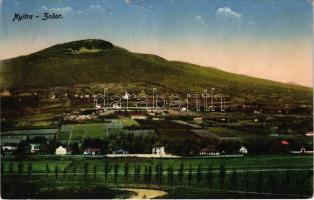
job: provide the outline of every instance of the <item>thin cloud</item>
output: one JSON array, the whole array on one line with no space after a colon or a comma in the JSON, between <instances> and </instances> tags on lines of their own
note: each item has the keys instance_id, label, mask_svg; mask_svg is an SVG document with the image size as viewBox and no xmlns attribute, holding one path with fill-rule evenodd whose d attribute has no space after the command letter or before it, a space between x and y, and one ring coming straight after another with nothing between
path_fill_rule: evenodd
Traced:
<instances>
[{"instance_id":1,"label":"thin cloud","mask_svg":"<svg viewBox=\"0 0 314 200\"><path fill-rule=\"evenodd\" d=\"M152 6L148 6L149 2L145 1L141 1L129 0L124 0L125 3L131 5L141 8L146 9L153 10L153 7Z\"/></svg>"},{"instance_id":2,"label":"thin cloud","mask_svg":"<svg viewBox=\"0 0 314 200\"><path fill-rule=\"evenodd\" d=\"M88 11L95 12L111 12L111 7L103 7L100 5L90 5L88 9Z\"/></svg>"},{"instance_id":3,"label":"thin cloud","mask_svg":"<svg viewBox=\"0 0 314 200\"><path fill-rule=\"evenodd\" d=\"M98 11L102 12L103 11L103 7L100 5L90 5L89 8L90 11Z\"/></svg>"},{"instance_id":4,"label":"thin cloud","mask_svg":"<svg viewBox=\"0 0 314 200\"><path fill-rule=\"evenodd\" d=\"M196 18L195 19L198 24L205 24L205 22L202 16L198 15L194 17Z\"/></svg>"},{"instance_id":5,"label":"thin cloud","mask_svg":"<svg viewBox=\"0 0 314 200\"><path fill-rule=\"evenodd\" d=\"M255 26L256 22L254 21L248 21L247 24L248 28L249 27Z\"/></svg>"},{"instance_id":6,"label":"thin cloud","mask_svg":"<svg viewBox=\"0 0 314 200\"><path fill-rule=\"evenodd\" d=\"M68 7L67 5L67 7L59 8L47 8L46 6L42 6L42 10L44 11L57 13L64 14L68 13L73 11L72 7Z\"/></svg>"},{"instance_id":7,"label":"thin cloud","mask_svg":"<svg viewBox=\"0 0 314 200\"><path fill-rule=\"evenodd\" d=\"M228 7L223 7L225 8L218 8L216 12L216 16L218 16L228 18L237 18L237 19L241 18L242 15L239 13L232 10Z\"/></svg>"}]
</instances>

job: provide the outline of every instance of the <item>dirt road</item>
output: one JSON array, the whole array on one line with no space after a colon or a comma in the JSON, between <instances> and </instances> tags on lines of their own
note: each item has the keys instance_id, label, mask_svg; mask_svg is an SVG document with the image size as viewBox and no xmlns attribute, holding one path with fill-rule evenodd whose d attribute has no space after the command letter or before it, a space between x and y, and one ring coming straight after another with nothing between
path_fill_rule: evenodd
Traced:
<instances>
[{"instance_id":1,"label":"dirt road","mask_svg":"<svg viewBox=\"0 0 314 200\"><path fill-rule=\"evenodd\" d=\"M129 199L150 199L162 196L167 194L167 192L159 190L145 189L125 189L125 190L134 192L137 194L135 195L130 197Z\"/></svg>"}]
</instances>

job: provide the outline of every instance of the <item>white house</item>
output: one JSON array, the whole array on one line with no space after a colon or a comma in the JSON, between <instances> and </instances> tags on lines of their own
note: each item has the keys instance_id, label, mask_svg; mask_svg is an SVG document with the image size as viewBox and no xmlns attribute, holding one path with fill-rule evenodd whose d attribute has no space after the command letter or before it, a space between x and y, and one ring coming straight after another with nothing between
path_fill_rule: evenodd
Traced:
<instances>
[{"instance_id":1,"label":"white house","mask_svg":"<svg viewBox=\"0 0 314 200\"><path fill-rule=\"evenodd\" d=\"M122 99L127 100L131 99L130 98L130 93L129 95L126 91L125 93L126 94L122 96Z\"/></svg>"},{"instance_id":2,"label":"white house","mask_svg":"<svg viewBox=\"0 0 314 200\"><path fill-rule=\"evenodd\" d=\"M97 104L95 107L97 109L103 108L102 107L102 105Z\"/></svg>"},{"instance_id":3,"label":"white house","mask_svg":"<svg viewBox=\"0 0 314 200\"><path fill-rule=\"evenodd\" d=\"M239 154L240 153L244 155L245 155L249 152L248 151L243 145L239 150Z\"/></svg>"},{"instance_id":4,"label":"white house","mask_svg":"<svg viewBox=\"0 0 314 200\"><path fill-rule=\"evenodd\" d=\"M112 106L113 109L120 109L121 107L122 106L116 103L115 102Z\"/></svg>"},{"instance_id":5,"label":"white house","mask_svg":"<svg viewBox=\"0 0 314 200\"><path fill-rule=\"evenodd\" d=\"M155 117L153 117L152 120L156 121L161 120L165 120L165 118Z\"/></svg>"},{"instance_id":6,"label":"white house","mask_svg":"<svg viewBox=\"0 0 314 200\"><path fill-rule=\"evenodd\" d=\"M146 119L147 119L147 116L143 115L131 115L131 119L143 119L141 120Z\"/></svg>"},{"instance_id":7,"label":"white house","mask_svg":"<svg viewBox=\"0 0 314 200\"><path fill-rule=\"evenodd\" d=\"M40 144L30 144L31 149L31 153L35 153L39 151L40 149Z\"/></svg>"},{"instance_id":8,"label":"white house","mask_svg":"<svg viewBox=\"0 0 314 200\"><path fill-rule=\"evenodd\" d=\"M66 153L66 148L61 147L63 146L58 146L60 147L56 148L55 154L58 155L65 155Z\"/></svg>"},{"instance_id":9,"label":"white house","mask_svg":"<svg viewBox=\"0 0 314 200\"><path fill-rule=\"evenodd\" d=\"M305 153L306 151L306 149L302 146L300 150L300 153Z\"/></svg>"},{"instance_id":10,"label":"white house","mask_svg":"<svg viewBox=\"0 0 314 200\"><path fill-rule=\"evenodd\" d=\"M202 148L199 153L200 156L216 156L220 155L220 153L218 150L217 151L215 146L209 146L206 148Z\"/></svg>"},{"instance_id":11,"label":"white house","mask_svg":"<svg viewBox=\"0 0 314 200\"><path fill-rule=\"evenodd\" d=\"M17 149L17 147L9 145L5 146L2 146L2 150L7 151L5 150L9 151L13 151Z\"/></svg>"},{"instance_id":12,"label":"white house","mask_svg":"<svg viewBox=\"0 0 314 200\"><path fill-rule=\"evenodd\" d=\"M165 151L165 147L153 147L152 150L152 154L158 155L163 156L161 155L166 155Z\"/></svg>"},{"instance_id":13,"label":"white house","mask_svg":"<svg viewBox=\"0 0 314 200\"><path fill-rule=\"evenodd\" d=\"M202 117L194 117L194 119L192 120L197 121L202 121Z\"/></svg>"},{"instance_id":14,"label":"white house","mask_svg":"<svg viewBox=\"0 0 314 200\"><path fill-rule=\"evenodd\" d=\"M128 153L128 151L121 149L117 149L119 150L112 151L112 154L125 155L129 154Z\"/></svg>"},{"instance_id":15,"label":"white house","mask_svg":"<svg viewBox=\"0 0 314 200\"><path fill-rule=\"evenodd\" d=\"M2 93L1 91L1 96L11 96L11 94L9 90L5 89Z\"/></svg>"}]
</instances>

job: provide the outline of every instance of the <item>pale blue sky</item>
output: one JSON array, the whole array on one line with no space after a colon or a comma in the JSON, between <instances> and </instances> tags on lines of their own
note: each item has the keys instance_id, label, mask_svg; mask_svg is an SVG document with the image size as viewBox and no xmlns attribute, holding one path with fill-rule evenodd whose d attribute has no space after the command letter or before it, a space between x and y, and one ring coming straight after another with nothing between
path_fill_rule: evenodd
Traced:
<instances>
[{"instance_id":1,"label":"pale blue sky","mask_svg":"<svg viewBox=\"0 0 314 200\"><path fill-rule=\"evenodd\" d=\"M97 38L106 40L132 51L157 54L171 60L182 60L206 66L214 66L228 71L286 82L294 82L305 85L312 85L312 19L312 4L306 0L151 0L58 0L54 1L46 0L0 0L1 4L0 39L0 60L30 53L57 43L88 38ZM15 13L40 15L44 12L54 12L63 14L63 20L43 21L36 19L29 21L11 22Z\"/></svg>"}]
</instances>

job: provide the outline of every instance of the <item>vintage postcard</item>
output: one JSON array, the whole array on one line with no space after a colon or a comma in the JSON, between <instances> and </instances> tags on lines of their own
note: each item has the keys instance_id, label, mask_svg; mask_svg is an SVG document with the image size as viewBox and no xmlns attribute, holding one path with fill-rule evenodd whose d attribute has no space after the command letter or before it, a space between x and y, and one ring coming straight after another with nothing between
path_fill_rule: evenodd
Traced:
<instances>
[{"instance_id":1,"label":"vintage postcard","mask_svg":"<svg viewBox=\"0 0 314 200\"><path fill-rule=\"evenodd\" d=\"M247 199L296 199L313 198L313 188L313 1L307 0L91 0L0 0L1 166L1 198L6 199Z\"/></svg>"}]
</instances>

